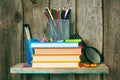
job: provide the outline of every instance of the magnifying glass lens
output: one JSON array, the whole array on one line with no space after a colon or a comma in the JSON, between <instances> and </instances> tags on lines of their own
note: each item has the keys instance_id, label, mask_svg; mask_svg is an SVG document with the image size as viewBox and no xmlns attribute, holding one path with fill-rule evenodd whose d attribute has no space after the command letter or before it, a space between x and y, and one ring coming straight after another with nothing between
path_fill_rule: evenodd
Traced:
<instances>
[{"instance_id":1,"label":"magnifying glass lens","mask_svg":"<svg viewBox=\"0 0 120 80\"><path fill-rule=\"evenodd\" d=\"M100 54L96 49L89 47L85 49L86 55L86 56L91 62L96 63L100 63L101 60L100 55Z\"/></svg>"}]
</instances>

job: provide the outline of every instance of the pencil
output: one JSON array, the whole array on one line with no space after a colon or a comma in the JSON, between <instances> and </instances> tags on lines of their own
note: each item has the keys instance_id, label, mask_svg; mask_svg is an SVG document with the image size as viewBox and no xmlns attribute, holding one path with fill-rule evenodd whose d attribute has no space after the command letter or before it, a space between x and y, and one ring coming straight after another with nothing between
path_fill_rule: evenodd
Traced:
<instances>
[{"instance_id":1,"label":"pencil","mask_svg":"<svg viewBox=\"0 0 120 80\"><path fill-rule=\"evenodd\" d=\"M56 19L55 10L53 7L51 10L51 12L53 16L54 20Z\"/></svg>"},{"instance_id":2,"label":"pencil","mask_svg":"<svg viewBox=\"0 0 120 80\"><path fill-rule=\"evenodd\" d=\"M49 12L49 13L52 20L54 20L54 19L51 13L49 8L47 7L44 8Z\"/></svg>"},{"instance_id":3,"label":"pencil","mask_svg":"<svg viewBox=\"0 0 120 80\"><path fill-rule=\"evenodd\" d=\"M49 15L44 11L43 10L44 15L48 18L46 19L49 19Z\"/></svg>"}]
</instances>

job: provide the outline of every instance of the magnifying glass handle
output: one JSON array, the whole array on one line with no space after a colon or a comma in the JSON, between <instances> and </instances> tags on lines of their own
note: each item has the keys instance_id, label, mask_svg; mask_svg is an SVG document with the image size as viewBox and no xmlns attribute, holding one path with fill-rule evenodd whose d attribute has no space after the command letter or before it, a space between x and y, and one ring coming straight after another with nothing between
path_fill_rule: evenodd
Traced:
<instances>
[{"instance_id":1,"label":"magnifying glass handle","mask_svg":"<svg viewBox=\"0 0 120 80\"><path fill-rule=\"evenodd\" d=\"M87 45L82 38L77 32L75 35L75 38L80 39L81 39L82 43L81 43L83 47L87 47Z\"/></svg>"}]
</instances>

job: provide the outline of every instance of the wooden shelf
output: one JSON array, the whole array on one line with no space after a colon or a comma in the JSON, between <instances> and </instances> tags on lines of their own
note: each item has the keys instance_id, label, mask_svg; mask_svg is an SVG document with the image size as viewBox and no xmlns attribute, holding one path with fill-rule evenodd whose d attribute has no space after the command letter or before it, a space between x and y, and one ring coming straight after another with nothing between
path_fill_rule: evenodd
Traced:
<instances>
[{"instance_id":1,"label":"wooden shelf","mask_svg":"<svg viewBox=\"0 0 120 80\"><path fill-rule=\"evenodd\" d=\"M20 63L10 68L10 72L13 73L17 74L15 73L20 74L108 74L109 72L108 67L104 64L99 64L98 67L94 68L88 68L84 67L76 68L69 68L65 69L59 68L39 68L25 67L23 66L27 63Z\"/></svg>"}]
</instances>

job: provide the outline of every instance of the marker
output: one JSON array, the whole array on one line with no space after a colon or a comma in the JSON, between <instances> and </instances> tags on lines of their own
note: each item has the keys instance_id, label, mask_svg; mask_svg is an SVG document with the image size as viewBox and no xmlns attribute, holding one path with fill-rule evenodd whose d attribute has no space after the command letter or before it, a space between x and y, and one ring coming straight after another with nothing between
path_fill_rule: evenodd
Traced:
<instances>
[{"instance_id":1,"label":"marker","mask_svg":"<svg viewBox=\"0 0 120 80\"><path fill-rule=\"evenodd\" d=\"M65 18L66 19L67 19L71 11L72 7L70 7L67 12Z\"/></svg>"},{"instance_id":2,"label":"marker","mask_svg":"<svg viewBox=\"0 0 120 80\"><path fill-rule=\"evenodd\" d=\"M68 13L69 9L66 9L64 17L65 20Z\"/></svg>"},{"instance_id":3,"label":"marker","mask_svg":"<svg viewBox=\"0 0 120 80\"><path fill-rule=\"evenodd\" d=\"M65 42L81 42L81 39L66 39Z\"/></svg>"}]
</instances>

